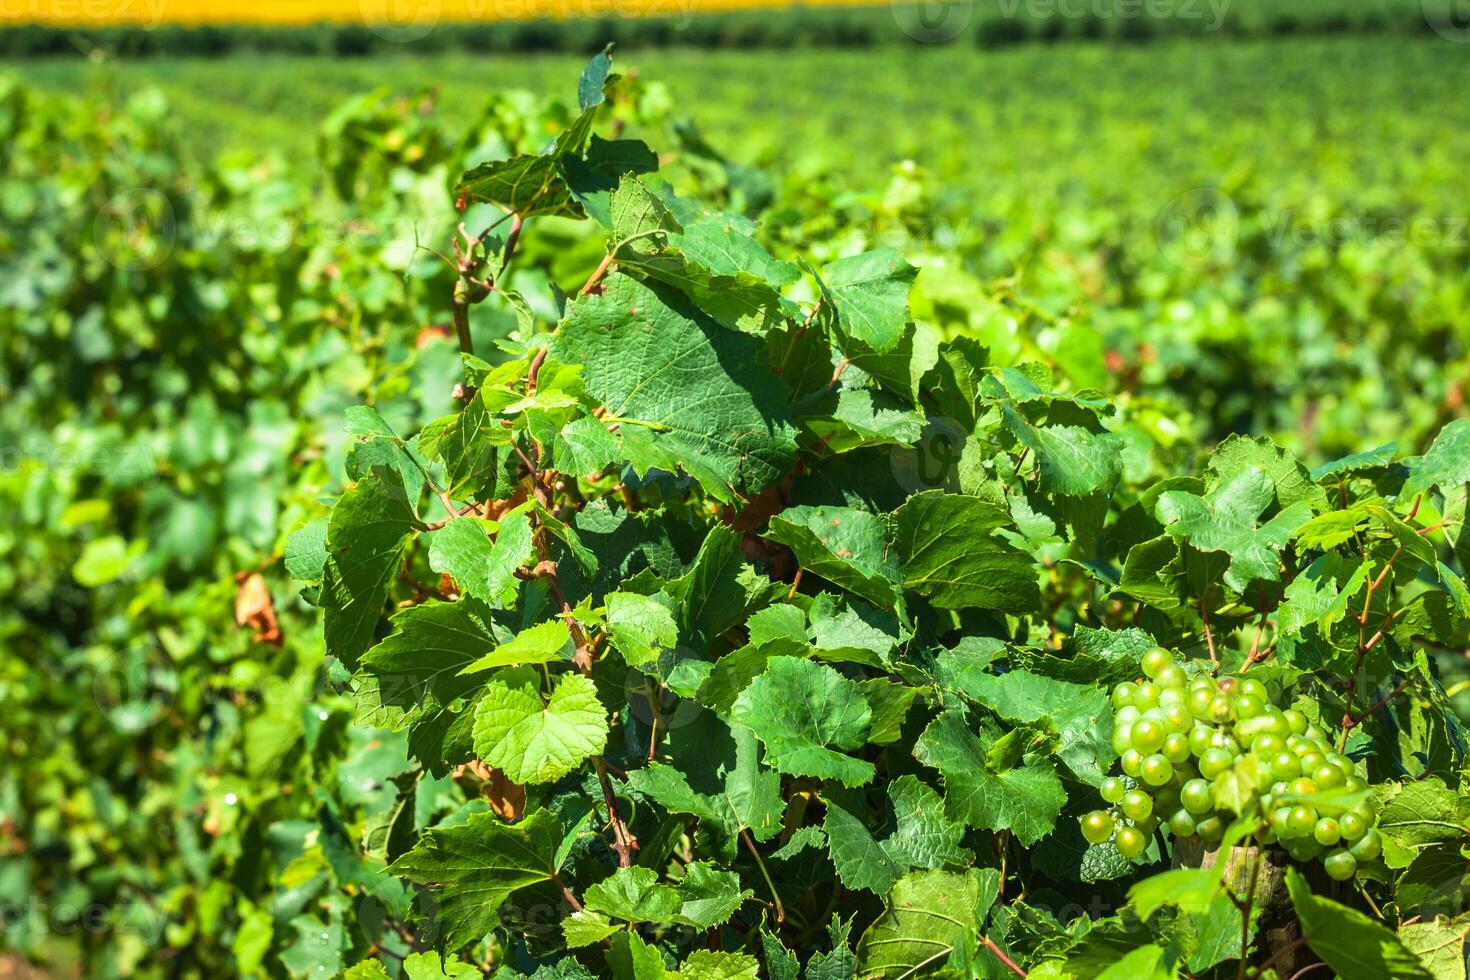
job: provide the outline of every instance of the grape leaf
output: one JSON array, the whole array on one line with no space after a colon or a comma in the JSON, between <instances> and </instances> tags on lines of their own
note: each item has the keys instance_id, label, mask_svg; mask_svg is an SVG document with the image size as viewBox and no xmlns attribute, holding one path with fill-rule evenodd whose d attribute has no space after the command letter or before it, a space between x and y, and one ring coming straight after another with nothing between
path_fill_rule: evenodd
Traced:
<instances>
[{"instance_id":1,"label":"grape leaf","mask_svg":"<svg viewBox=\"0 0 1470 980\"><path fill-rule=\"evenodd\" d=\"M1434 980L1420 962L1391 931L1361 912L1312 893L1304 877L1292 867L1286 873L1290 897L1301 923L1303 936L1313 950L1344 980L1380 980L1386 976L1397 980Z\"/></svg>"},{"instance_id":2,"label":"grape leaf","mask_svg":"<svg viewBox=\"0 0 1470 980\"><path fill-rule=\"evenodd\" d=\"M327 557L321 594L326 650L351 669L370 646L386 602L390 585L396 576L403 551L416 530L421 528L397 471L379 467L359 481L344 493L331 513L326 538Z\"/></svg>"},{"instance_id":3,"label":"grape leaf","mask_svg":"<svg viewBox=\"0 0 1470 980\"><path fill-rule=\"evenodd\" d=\"M1279 577L1279 553L1299 527L1311 517L1311 505L1301 501L1291 504L1262 525L1257 523L1275 495L1275 488L1268 473L1255 468L1246 468L1202 497L1183 491L1168 491L1159 496L1156 513L1170 535L1186 540L1201 552L1225 552L1230 558L1224 581L1233 589L1243 592L1253 580L1277 581Z\"/></svg>"},{"instance_id":4,"label":"grape leaf","mask_svg":"<svg viewBox=\"0 0 1470 980\"><path fill-rule=\"evenodd\" d=\"M1402 464L1408 468L1410 474L1399 494L1402 499L1409 500L1432 487L1437 487L1444 493L1470 483L1470 419L1458 419L1447 424L1437 435L1427 452L1422 456L1404 460Z\"/></svg>"},{"instance_id":5,"label":"grape leaf","mask_svg":"<svg viewBox=\"0 0 1470 980\"><path fill-rule=\"evenodd\" d=\"M1067 798L1054 769L1046 762L1001 766L987 760L997 745L996 737L988 731L972 731L962 712L948 709L931 722L915 745L914 756L939 771L944 780L946 812L975 828L995 830L1012 830L1018 841L1027 847L1051 832Z\"/></svg>"},{"instance_id":6,"label":"grape leaf","mask_svg":"<svg viewBox=\"0 0 1470 980\"><path fill-rule=\"evenodd\" d=\"M832 668L813 661L784 656L771 659L765 672L754 680L737 698L732 713L733 720L750 728L765 746L769 763L787 774L836 779L849 786L861 785L873 777L874 765L842 753L862 747L867 739L872 712L858 685Z\"/></svg>"},{"instance_id":7,"label":"grape leaf","mask_svg":"<svg viewBox=\"0 0 1470 980\"><path fill-rule=\"evenodd\" d=\"M466 593L500 605L508 605L513 601L520 583L514 572L530 563L534 553L530 520L524 512L514 512L504 516L498 523L498 532L493 542L486 536L486 523L473 518L458 518L430 534L429 563L434 571L449 574Z\"/></svg>"},{"instance_id":8,"label":"grape leaf","mask_svg":"<svg viewBox=\"0 0 1470 980\"><path fill-rule=\"evenodd\" d=\"M944 609L982 608L1020 615L1039 609L1040 593L1032 560L1026 553L994 536L996 530L1011 526L1009 514L999 506L976 497L927 490L912 497L893 515L891 546L903 563L903 587L924 596L935 606Z\"/></svg>"},{"instance_id":9,"label":"grape leaf","mask_svg":"<svg viewBox=\"0 0 1470 980\"><path fill-rule=\"evenodd\" d=\"M562 674L545 704L532 686L513 686L501 681L492 681L476 709L474 732L475 750L486 763L505 772L512 781L523 784L552 782L580 767L588 758L603 751L609 732L607 716L597 696L597 688L591 679L575 674Z\"/></svg>"},{"instance_id":10,"label":"grape leaf","mask_svg":"<svg viewBox=\"0 0 1470 980\"><path fill-rule=\"evenodd\" d=\"M484 935L496 923L499 906L519 889L550 880L557 870L553 860L563 835L561 822L547 810L536 810L514 824L506 824L491 813L472 814L462 825L426 830L415 847L389 866L391 872L433 889L439 904L435 907L436 945L443 949L455 949Z\"/></svg>"},{"instance_id":11,"label":"grape leaf","mask_svg":"<svg viewBox=\"0 0 1470 980\"><path fill-rule=\"evenodd\" d=\"M994 870L972 871L964 874L941 871L916 872L900 879L889 893L886 910L864 933L857 947L858 974L865 978L907 978L943 964L954 949L975 936L996 895L998 875Z\"/></svg>"},{"instance_id":12,"label":"grape leaf","mask_svg":"<svg viewBox=\"0 0 1470 980\"><path fill-rule=\"evenodd\" d=\"M766 368L755 340L724 329L667 288L646 285L624 275L613 275L601 294L580 298L571 305L552 345L553 358L582 365L586 389L608 409L603 421L621 426L615 434L627 459L641 476L651 469L689 472L710 494L731 502L735 493L754 494L782 478L795 463L795 431L782 397L780 380Z\"/></svg>"},{"instance_id":13,"label":"grape leaf","mask_svg":"<svg viewBox=\"0 0 1470 980\"><path fill-rule=\"evenodd\" d=\"M890 351L900 342L908 319L908 294L918 271L892 248L881 248L834 261L823 268L821 281L827 310L822 314L842 337L855 341L864 348L880 354Z\"/></svg>"}]
</instances>

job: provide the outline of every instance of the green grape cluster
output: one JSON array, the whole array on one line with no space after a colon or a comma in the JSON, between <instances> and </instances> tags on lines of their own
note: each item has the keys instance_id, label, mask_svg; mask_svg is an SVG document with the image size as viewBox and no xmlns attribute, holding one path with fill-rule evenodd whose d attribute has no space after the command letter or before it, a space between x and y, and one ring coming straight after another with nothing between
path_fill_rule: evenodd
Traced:
<instances>
[{"instance_id":1,"label":"green grape cluster","mask_svg":"<svg viewBox=\"0 0 1470 980\"><path fill-rule=\"evenodd\" d=\"M1253 678L1189 677L1167 649L1155 647L1143 654L1142 665L1146 680L1119 683L1110 694L1115 718L1112 740L1123 775L1104 778L1099 791L1111 808L1087 813L1081 820L1082 834L1092 844L1112 840L1121 854L1131 859L1143 854L1150 836L1163 825L1177 838L1197 837L1208 844L1219 843L1236 814L1218 804L1223 780L1248 773L1250 784L1260 786L1256 807L1239 807L1260 819L1252 835L1262 845L1280 844L1295 861L1321 860L1328 875L1340 881L1355 875L1359 862L1376 860L1382 848L1372 812L1361 803L1345 806L1332 802L1368 788L1349 759L1335 751L1326 734L1299 711L1276 707L1261 682Z\"/></svg>"}]
</instances>

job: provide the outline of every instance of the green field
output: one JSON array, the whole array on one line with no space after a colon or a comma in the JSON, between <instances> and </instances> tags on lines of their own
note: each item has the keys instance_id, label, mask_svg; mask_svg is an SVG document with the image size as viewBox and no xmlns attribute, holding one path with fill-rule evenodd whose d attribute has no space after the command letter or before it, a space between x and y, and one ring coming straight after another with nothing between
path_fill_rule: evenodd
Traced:
<instances>
[{"instance_id":1,"label":"green field","mask_svg":"<svg viewBox=\"0 0 1470 980\"><path fill-rule=\"evenodd\" d=\"M1179 840L1284 842L1306 875L1272 897L1272 915L1310 920L1309 948L1348 980L1465 978L1470 704L1470 204L1470 48L1422 29L1291 34L1287 35L764 50L619 49L613 79L578 89L581 54L19 60L0 71L0 978L29 960L50 976L438 977L446 923L452 975L553 978L771 977L787 946L818 976L895 976L946 962L954 978L1036 977L1230 980L1296 950L1238 897L1212 892ZM1195 676L1251 671L1298 725L1240 684L1189 710L1219 731L1181 753L1122 717L1170 706L1132 684L1159 642ZM1159 818L1098 816L1105 772L1158 773ZM557 744L516 755L500 718L537 722L551 678L575 703ZM941 936L893 936L901 880ZM512 863L457 868L429 845L479 835L470 850ZM1210 751L1225 758L1198 811L1181 796ZM398 643L426 612L474 620ZM883 971L885 943L916 957ZM648 856L630 866L628 825ZM504 159L542 179L504 178Z\"/></svg>"},{"instance_id":2,"label":"green field","mask_svg":"<svg viewBox=\"0 0 1470 980\"><path fill-rule=\"evenodd\" d=\"M625 57L732 159L760 169L801 208L804 194L833 195L844 205L831 218L881 219L902 244L944 242L944 258L988 284L1020 272L1019 288L1054 317L1076 308L1108 335L1145 335L1215 431L1270 431L1317 457L1404 431L1425 432L1444 419L1453 386L1469 381L1460 343L1465 326L1463 277L1451 274L1468 251L1459 161L1470 155L1470 107L1453 95L1470 77L1461 46L1436 38L1378 36L1237 42L1163 41L1144 46L1081 43L979 51L954 45L860 51L650 51ZM45 91L86 93L106 105L150 86L163 91L187 151L203 161L227 153L282 160L300 184L323 181L318 134L322 121L344 99L377 86L396 96L433 92L441 125L452 134L474 124L490 93L512 86L543 96L560 91L577 57L471 58L450 54L434 59L149 61L121 65L47 61L24 64L22 77ZM1239 214L1230 262L1171 261L1160 245L1159 228L1181 196L1201 188L1222 190ZM1451 360L1447 370L1384 363L1419 351L1391 340L1409 335ZM1376 379L1386 371L1412 378L1414 398L1389 394ZM823 229L785 227L779 209L767 222L793 244ZM1230 363L1216 366L1193 355L1199 345ZM902 188L905 160L918 168L916 182Z\"/></svg>"}]
</instances>

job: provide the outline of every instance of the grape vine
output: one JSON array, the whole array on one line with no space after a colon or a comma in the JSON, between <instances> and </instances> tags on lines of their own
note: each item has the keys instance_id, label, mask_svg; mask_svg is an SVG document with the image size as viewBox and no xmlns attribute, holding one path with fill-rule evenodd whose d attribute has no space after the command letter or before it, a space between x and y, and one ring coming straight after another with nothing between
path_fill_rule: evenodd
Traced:
<instances>
[{"instance_id":1,"label":"grape vine","mask_svg":"<svg viewBox=\"0 0 1470 980\"><path fill-rule=\"evenodd\" d=\"M815 261L785 253L718 189L705 201L674 191L659 154L624 131L625 86L604 50L580 77L577 109L545 150L477 164L453 188L464 220L447 261L456 280L448 306L460 351L454 411L405 436L369 405L349 412L348 484L326 518L294 534L287 558L323 611L325 646L364 723L405 733L413 761L383 830L381 896L402 928L349 971L365 978L472 963L497 976L737 977L1270 976L1311 955L1343 976L1426 976L1404 882L1426 852L1441 858L1470 838L1462 817L1426 832L1416 814L1452 799L1465 745L1430 651L1463 643L1470 614L1462 537L1470 422L1451 422L1419 457L1386 446L1310 470L1267 439L1231 437L1196 466L1161 436L1146 406L1081 387L1046 362L998 360L977 340L926 325L912 302L918 270L889 248ZM590 222L605 246L563 262L558 227ZM1274 891L1256 892L1260 866L1284 852L1291 860ZM1060 905L1088 893L1113 907L1069 920ZM427 785L465 794L449 811L418 805ZM1283 941L1266 926L1287 909L1301 937ZM552 283L518 274L539 253ZM1326 890L1295 865L1321 861ZM515 323L492 334L484 308ZM1233 855L1255 855L1242 882ZM1453 930L1458 907L1434 921Z\"/></svg>"}]
</instances>

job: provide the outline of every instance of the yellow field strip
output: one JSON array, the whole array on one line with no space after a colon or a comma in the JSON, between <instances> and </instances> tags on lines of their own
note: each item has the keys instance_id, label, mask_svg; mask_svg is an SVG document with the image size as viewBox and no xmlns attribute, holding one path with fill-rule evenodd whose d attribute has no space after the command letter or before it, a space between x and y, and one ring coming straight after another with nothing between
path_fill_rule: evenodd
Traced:
<instances>
[{"instance_id":1,"label":"yellow field strip","mask_svg":"<svg viewBox=\"0 0 1470 980\"><path fill-rule=\"evenodd\" d=\"M256 23L261 24L308 24L322 22L388 24L514 20L543 17L564 18L611 16L626 17L669 15L687 16L697 12L786 8L797 4L759 0L255 0L246 3L239 0L0 0L0 24L45 23L60 25L127 25ZM851 6L885 0L804 0L803 6Z\"/></svg>"}]
</instances>

